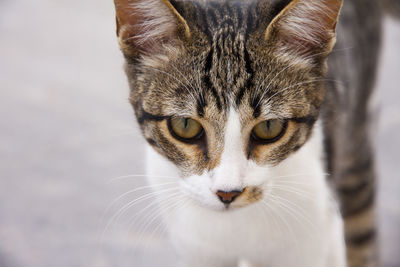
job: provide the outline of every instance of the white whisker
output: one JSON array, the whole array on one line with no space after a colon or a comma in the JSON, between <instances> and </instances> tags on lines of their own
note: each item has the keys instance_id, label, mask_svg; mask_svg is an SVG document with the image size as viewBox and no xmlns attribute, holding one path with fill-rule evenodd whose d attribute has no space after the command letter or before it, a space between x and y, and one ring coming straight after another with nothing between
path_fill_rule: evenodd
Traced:
<instances>
[{"instance_id":1,"label":"white whisker","mask_svg":"<svg viewBox=\"0 0 400 267\"><path fill-rule=\"evenodd\" d=\"M283 191L289 192L306 199L312 201L314 200L313 195L308 191L302 190L297 187L293 187L285 185L285 186L274 185L270 185L269 188L276 189Z\"/></svg>"},{"instance_id":2,"label":"white whisker","mask_svg":"<svg viewBox=\"0 0 400 267\"><path fill-rule=\"evenodd\" d=\"M257 107L259 106L263 98L268 91L268 90L273 82L277 79L280 74L290 68L295 66L295 64L291 63L289 63L289 64L275 75L271 80L266 87L262 89L263 92L256 106ZM253 95L253 102L255 99L255 97L258 92L260 89L260 88L264 83L270 76L270 75L272 72L266 76L261 83L262 84L259 83L260 79L259 80L257 86ZM316 53L306 57L303 59L306 61L316 56L324 54L326 52L321 52L323 53ZM350 49L354 48L352 47L347 47L349 48L337 49L332 51L331 53L334 53Z\"/></svg>"},{"instance_id":3,"label":"white whisker","mask_svg":"<svg viewBox=\"0 0 400 267\"><path fill-rule=\"evenodd\" d=\"M183 86L186 90L194 103L195 103L197 98L194 96L192 91L179 79L173 75L169 73L159 69L152 67L150 67L154 70L166 75L171 78L173 79Z\"/></svg>"},{"instance_id":4,"label":"white whisker","mask_svg":"<svg viewBox=\"0 0 400 267\"><path fill-rule=\"evenodd\" d=\"M147 222L140 227L138 232L139 234L137 242L138 242L142 239L144 234L152 223L159 218L168 211L178 203L174 201L177 200L181 200L183 199L182 195L174 195L164 199L165 203L163 203L162 212L154 212L151 217L147 216L149 218L146 218ZM162 224L162 219L161 222Z\"/></svg>"},{"instance_id":5,"label":"white whisker","mask_svg":"<svg viewBox=\"0 0 400 267\"><path fill-rule=\"evenodd\" d=\"M104 229L101 240L103 240L103 238L105 234L113 223L118 220L121 215L127 210L133 206L146 200L150 198L155 197L162 194L163 193L169 192L175 190L179 190L178 186L173 188L170 188L154 192L151 192L147 194L141 196L127 203L116 212L109 220Z\"/></svg>"},{"instance_id":6,"label":"white whisker","mask_svg":"<svg viewBox=\"0 0 400 267\"><path fill-rule=\"evenodd\" d=\"M288 231L294 239L297 248L298 242L297 237L289 223L280 215L281 210L277 211L276 211L275 207L271 205L272 206L270 206L277 216L278 219L283 222ZM263 202L267 204L266 200L262 200ZM277 204L277 201L271 200L276 204Z\"/></svg>"},{"instance_id":7,"label":"white whisker","mask_svg":"<svg viewBox=\"0 0 400 267\"><path fill-rule=\"evenodd\" d=\"M113 200L107 207L105 211L106 214L110 208L117 202L123 198L128 195L142 190L149 189L153 189L159 187L171 185L179 183L177 182L170 182L166 183L156 184L142 186L128 191L122 194Z\"/></svg>"},{"instance_id":8,"label":"white whisker","mask_svg":"<svg viewBox=\"0 0 400 267\"><path fill-rule=\"evenodd\" d=\"M292 201L288 199L275 195L271 197L276 199L275 200L283 207L287 209L287 210L294 218L299 224L304 226L303 221L301 221L303 220L311 226L311 230L306 227L305 228L305 229L310 231L310 233L316 232L317 228L314 223L312 223L309 217L304 214L306 213L304 209ZM300 219L297 217L301 217L302 219Z\"/></svg>"},{"instance_id":9,"label":"white whisker","mask_svg":"<svg viewBox=\"0 0 400 267\"><path fill-rule=\"evenodd\" d=\"M187 199L183 198L185 197L180 196L180 198L178 198L176 202L169 206L167 209L163 210L164 216L168 216L167 215L172 213L175 210L180 207L184 207L187 202L188 204ZM160 220L160 221L156 227L155 227L150 235L150 239L151 239L162 225L163 225L164 221L162 220ZM168 213L166 212L164 211L168 211ZM151 221L149 225L152 223Z\"/></svg>"}]
</instances>

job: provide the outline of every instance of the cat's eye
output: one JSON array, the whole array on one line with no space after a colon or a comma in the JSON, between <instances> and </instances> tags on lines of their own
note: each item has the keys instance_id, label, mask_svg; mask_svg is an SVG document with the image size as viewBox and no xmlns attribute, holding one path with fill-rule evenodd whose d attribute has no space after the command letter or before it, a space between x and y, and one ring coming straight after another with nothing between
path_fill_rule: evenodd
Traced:
<instances>
[{"instance_id":1,"label":"cat's eye","mask_svg":"<svg viewBox=\"0 0 400 267\"><path fill-rule=\"evenodd\" d=\"M169 126L170 130L174 137L184 141L188 141L200 138L203 134L204 130L200 123L195 120L189 118L179 117L174 117L169 120Z\"/></svg>"},{"instance_id":2,"label":"cat's eye","mask_svg":"<svg viewBox=\"0 0 400 267\"><path fill-rule=\"evenodd\" d=\"M267 120L259 123L253 128L252 132L252 136L255 140L270 143L274 142L281 138L284 134L286 130L287 126L287 121L283 120L275 119L271 119L273 120Z\"/></svg>"}]
</instances>

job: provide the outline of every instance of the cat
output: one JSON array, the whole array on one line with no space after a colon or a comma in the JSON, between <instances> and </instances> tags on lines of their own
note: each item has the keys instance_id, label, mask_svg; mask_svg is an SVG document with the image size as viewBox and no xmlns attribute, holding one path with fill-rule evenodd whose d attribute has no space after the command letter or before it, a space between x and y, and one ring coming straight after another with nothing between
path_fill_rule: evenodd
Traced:
<instances>
[{"instance_id":1,"label":"cat","mask_svg":"<svg viewBox=\"0 0 400 267\"><path fill-rule=\"evenodd\" d=\"M386 11L386 13L394 17L395 18L399 19L400 17L400 1L396 0L382 0L382 3L384 11Z\"/></svg>"},{"instance_id":2,"label":"cat","mask_svg":"<svg viewBox=\"0 0 400 267\"><path fill-rule=\"evenodd\" d=\"M143 135L147 142L147 171L151 185L175 185L168 193L158 193L158 199L171 240L179 256L181 266L267 266L280 267L305 266L309 267L378 266L377 240L374 210L375 183L373 150L370 140L370 110L380 39L380 11L378 1L370 0L313 0L115 0L118 40L126 61L125 68L130 87L130 99Z\"/></svg>"}]
</instances>

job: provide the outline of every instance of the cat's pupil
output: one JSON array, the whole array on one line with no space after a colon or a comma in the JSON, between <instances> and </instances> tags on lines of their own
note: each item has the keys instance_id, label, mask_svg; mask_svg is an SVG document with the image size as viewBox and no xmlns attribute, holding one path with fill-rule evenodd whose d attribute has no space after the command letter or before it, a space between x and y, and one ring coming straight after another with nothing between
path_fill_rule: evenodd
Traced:
<instances>
[{"instance_id":1,"label":"cat's pupil","mask_svg":"<svg viewBox=\"0 0 400 267\"><path fill-rule=\"evenodd\" d=\"M184 120L184 126L187 130L188 124L188 120L186 117Z\"/></svg>"},{"instance_id":2,"label":"cat's pupil","mask_svg":"<svg viewBox=\"0 0 400 267\"><path fill-rule=\"evenodd\" d=\"M270 130L271 126L271 122L270 121L266 121L266 125L267 131L270 131L271 129Z\"/></svg>"}]
</instances>

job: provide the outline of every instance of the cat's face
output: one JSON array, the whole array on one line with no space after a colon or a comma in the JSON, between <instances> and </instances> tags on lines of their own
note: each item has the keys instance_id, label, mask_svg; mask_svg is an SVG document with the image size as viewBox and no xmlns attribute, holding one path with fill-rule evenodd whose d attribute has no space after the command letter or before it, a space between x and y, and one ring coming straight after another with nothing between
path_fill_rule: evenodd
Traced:
<instances>
[{"instance_id":1,"label":"cat's face","mask_svg":"<svg viewBox=\"0 0 400 267\"><path fill-rule=\"evenodd\" d=\"M131 87L131 101L145 138L156 151L173 163L183 182L183 191L200 203L215 208L238 207L247 205L262 199L265 192L269 174L306 143L312 131L313 124L317 119L323 99L322 83L324 72L324 61L333 44L335 19L326 18L318 21L320 28L316 28L312 19L303 25L298 23L298 17L307 11L311 14L322 16L334 6L337 13L340 8L340 1L326 1L315 5L314 9L302 3L308 1L295 1L279 13L276 6L267 1L253 4L231 1L200 5L186 1L173 3L153 0L145 6L136 5L136 12L141 15L139 24L144 30L138 34L138 26L126 28L123 17L119 22L121 46L127 58L127 73ZM158 8L161 15L147 16L145 12L152 5L153 11ZM298 36L299 25L306 27L304 34L309 36ZM154 28L155 16L165 29ZM149 40L146 35L163 36ZM134 34L145 40L132 40ZM257 17L257 12L263 13L266 17ZM146 20L153 20L152 24Z\"/></svg>"}]
</instances>

